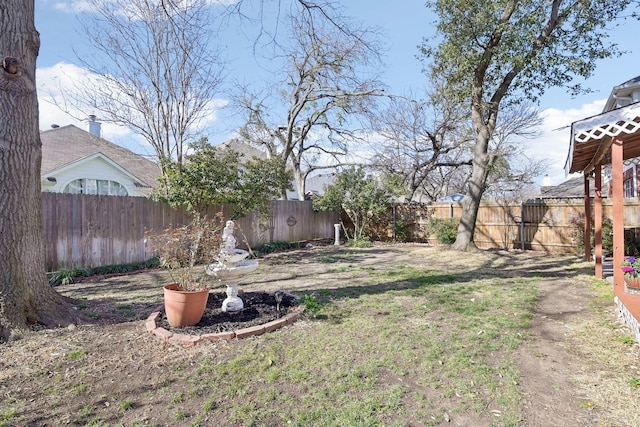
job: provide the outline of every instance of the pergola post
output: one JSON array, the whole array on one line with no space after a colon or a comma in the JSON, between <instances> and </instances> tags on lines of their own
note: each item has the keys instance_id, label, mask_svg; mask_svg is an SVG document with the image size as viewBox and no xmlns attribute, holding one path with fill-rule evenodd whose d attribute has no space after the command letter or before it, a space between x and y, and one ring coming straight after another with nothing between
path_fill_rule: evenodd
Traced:
<instances>
[{"instance_id":1,"label":"pergola post","mask_svg":"<svg viewBox=\"0 0 640 427\"><path fill-rule=\"evenodd\" d=\"M640 295L626 289L624 274L620 267L625 255L624 240L625 228L624 207L624 160L640 157L640 103L633 103L626 106L606 111L601 114L572 123L569 153L565 169L568 174L581 172L586 176L593 171L595 175L594 222L596 235L596 258L601 251L602 236L601 169L603 165L610 165L612 173L610 184L610 192L612 204L613 245L612 254L614 299L618 316L634 331L636 338L640 343ZM596 265L596 277L602 277L603 272L597 260ZM634 79L633 84L640 89L640 84Z\"/></svg>"},{"instance_id":2,"label":"pergola post","mask_svg":"<svg viewBox=\"0 0 640 427\"><path fill-rule=\"evenodd\" d=\"M624 279L622 270L619 267L624 257L624 201L623 178L623 144L620 138L614 137L612 142L611 151L612 184L613 232L613 260L614 282L614 293L616 287L624 286Z\"/></svg>"},{"instance_id":3,"label":"pergola post","mask_svg":"<svg viewBox=\"0 0 640 427\"><path fill-rule=\"evenodd\" d=\"M590 261L591 257L591 230L590 226L591 222L590 194L589 181L588 174L584 174L584 219L583 234L584 238L585 258L586 261Z\"/></svg>"},{"instance_id":4,"label":"pergola post","mask_svg":"<svg viewBox=\"0 0 640 427\"><path fill-rule=\"evenodd\" d=\"M603 278L602 239L602 221L603 217L602 196L602 163L597 163L594 168L594 176L595 180L594 185L594 230L595 252L596 255L595 260L595 276L598 278Z\"/></svg>"}]
</instances>

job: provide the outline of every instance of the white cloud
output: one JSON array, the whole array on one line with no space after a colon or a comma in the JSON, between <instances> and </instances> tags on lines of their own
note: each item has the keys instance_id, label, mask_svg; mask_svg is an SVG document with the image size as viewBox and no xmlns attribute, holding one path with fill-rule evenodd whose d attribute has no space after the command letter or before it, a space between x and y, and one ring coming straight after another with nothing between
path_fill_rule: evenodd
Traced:
<instances>
[{"instance_id":1,"label":"white cloud","mask_svg":"<svg viewBox=\"0 0 640 427\"><path fill-rule=\"evenodd\" d=\"M67 113L63 109L70 108L65 106L66 103L64 94L69 92L72 88L72 82L84 79L86 73L80 68L74 65L61 62L50 67L36 69L36 80L38 83L38 96L40 121L39 125L41 130L45 130L54 124L61 126L72 124L85 129L85 127L82 123L81 115L76 111L72 109Z\"/></svg>"},{"instance_id":2,"label":"white cloud","mask_svg":"<svg viewBox=\"0 0 640 427\"><path fill-rule=\"evenodd\" d=\"M54 9L73 14L95 10L95 8L90 1L86 0L45 0ZM207 4L216 5L229 6L235 4L239 0L207 0ZM178 3L190 4L191 0L181 0ZM102 0L106 2L110 0Z\"/></svg>"},{"instance_id":3,"label":"white cloud","mask_svg":"<svg viewBox=\"0 0 640 427\"><path fill-rule=\"evenodd\" d=\"M90 74L84 69L72 64L61 62L50 67L38 68L36 72L36 80L38 84L39 114L39 124L40 130L47 130L54 124L63 126L72 124L82 129L88 130L88 116L93 114L100 118L100 111L82 111L69 103L73 91L77 91L82 82L89 80ZM132 137L132 132L126 127L105 123L102 127L102 136L110 140L115 140L124 137Z\"/></svg>"},{"instance_id":4,"label":"white cloud","mask_svg":"<svg viewBox=\"0 0 640 427\"><path fill-rule=\"evenodd\" d=\"M86 70L71 63L61 62L49 67L37 68L36 73L36 79L38 86L39 114L39 130L48 130L52 125L65 126L71 124L88 131L88 121L89 115L95 115L100 122L101 112L96 110L86 111L72 104L73 94L81 88L88 88L96 83L96 75L90 73ZM105 122L102 126L102 137L108 140L140 154L151 155L156 154L149 144L140 136L134 133L127 127ZM218 112L228 104L228 100L220 99L213 99L207 103L205 116L193 124L193 132L207 134L207 130L219 119Z\"/></svg>"},{"instance_id":5,"label":"white cloud","mask_svg":"<svg viewBox=\"0 0 640 427\"><path fill-rule=\"evenodd\" d=\"M90 10L93 8L88 1L84 0L65 0L61 1L57 1L52 1L51 6L55 9L60 10L64 12L71 13L78 13Z\"/></svg>"},{"instance_id":6,"label":"white cloud","mask_svg":"<svg viewBox=\"0 0 640 427\"><path fill-rule=\"evenodd\" d=\"M607 99L601 99L582 105L578 108L570 108L566 109L550 108L542 111L542 116L544 117L542 131L540 136L533 140L528 140L524 142L530 146L527 151L533 159L540 160L546 159L549 163L549 167L547 171L551 181L551 185L558 185L571 177L565 176L564 167L566 159L568 154L570 142L570 128L572 123L601 113Z\"/></svg>"},{"instance_id":7,"label":"white cloud","mask_svg":"<svg viewBox=\"0 0 640 427\"><path fill-rule=\"evenodd\" d=\"M72 94L83 86L83 82L88 82L92 76L87 70L70 63L61 62L49 67L45 67L36 69L36 79L38 86L39 118L39 127L41 131L49 129L54 125L62 126L73 125L84 130L89 130L89 115L95 115L100 123L100 111L84 111L71 104ZM152 156L155 152L144 139L134 133L127 127L117 125L110 123L101 123L101 136L106 139L139 154Z\"/></svg>"}]
</instances>

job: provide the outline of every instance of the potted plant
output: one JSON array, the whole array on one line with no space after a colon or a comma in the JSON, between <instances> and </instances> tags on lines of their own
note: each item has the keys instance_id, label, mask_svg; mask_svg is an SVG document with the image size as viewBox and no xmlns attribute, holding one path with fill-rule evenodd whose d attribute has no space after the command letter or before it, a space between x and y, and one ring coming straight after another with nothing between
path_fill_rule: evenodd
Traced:
<instances>
[{"instance_id":1,"label":"potted plant","mask_svg":"<svg viewBox=\"0 0 640 427\"><path fill-rule=\"evenodd\" d=\"M210 220L195 214L192 221L185 226L166 230L160 234L148 237L152 242L152 247L158 256L161 266L169 270L172 283L163 286L165 306L165 314L169 323L172 327L193 326L200 322L206 306L209 293L209 288L205 281L206 275L203 268L197 266L209 261L212 253L216 253L219 249L221 240L221 226L223 222L221 214L216 215L214 219Z\"/></svg>"},{"instance_id":2,"label":"potted plant","mask_svg":"<svg viewBox=\"0 0 640 427\"><path fill-rule=\"evenodd\" d=\"M621 268L624 273L624 278L627 288L635 290L640 290L640 258L632 257L628 257L621 263Z\"/></svg>"}]
</instances>

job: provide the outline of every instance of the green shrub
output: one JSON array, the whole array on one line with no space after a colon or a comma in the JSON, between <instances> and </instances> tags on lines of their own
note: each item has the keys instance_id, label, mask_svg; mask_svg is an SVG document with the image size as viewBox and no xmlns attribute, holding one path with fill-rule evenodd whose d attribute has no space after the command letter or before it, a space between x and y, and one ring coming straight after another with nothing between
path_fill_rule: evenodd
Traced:
<instances>
[{"instance_id":1,"label":"green shrub","mask_svg":"<svg viewBox=\"0 0 640 427\"><path fill-rule=\"evenodd\" d=\"M47 278L50 285L53 286L66 285L72 283L74 278L79 277L87 277L95 275L102 275L126 273L144 269L158 268L160 263L158 257L154 257L142 263L109 265L96 267L91 269L83 268L74 268L70 269L64 268L54 272L47 273Z\"/></svg>"},{"instance_id":2,"label":"green shrub","mask_svg":"<svg viewBox=\"0 0 640 427\"><path fill-rule=\"evenodd\" d=\"M261 245L254 249L254 255L259 257L267 254L287 251L288 250L297 249L305 247L306 242L297 242L277 241L266 243Z\"/></svg>"},{"instance_id":3,"label":"green shrub","mask_svg":"<svg viewBox=\"0 0 640 427\"><path fill-rule=\"evenodd\" d=\"M410 223L406 221L400 220L396 220L394 227L394 233L395 241L400 242L406 242L410 234Z\"/></svg>"},{"instance_id":4,"label":"green shrub","mask_svg":"<svg viewBox=\"0 0 640 427\"><path fill-rule=\"evenodd\" d=\"M450 244L454 243L456 239L459 220L455 218L433 218L429 221L428 228L429 235L435 236L436 240L440 244Z\"/></svg>"},{"instance_id":5,"label":"green shrub","mask_svg":"<svg viewBox=\"0 0 640 427\"><path fill-rule=\"evenodd\" d=\"M370 241L368 237L360 237L362 238L348 240L345 245L348 247L361 248L371 247L372 246L372 242Z\"/></svg>"},{"instance_id":6,"label":"green shrub","mask_svg":"<svg viewBox=\"0 0 640 427\"><path fill-rule=\"evenodd\" d=\"M73 278L83 276L87 277L91 275L91 271L87 269L76 268L70 269L63 268L55 272L49 273L47 275L48 282L52 286L66 285L73 282Z\"/></svg>"},{"instance_id":7,"label":"green shrub","mask_svg":"<svg viewBox=\"0 0 640 427\"><path fill-rule=\"evenodd\" d=\"M625 249L624 254L628 256L640 257L640 228L632 228L630 229L624 229L624 247Z\"/></svg>"},{"instance_id":8,"label":"green shrub","mask_svg":"<svg viewBox=\"0 0 640 427\"><path fill-rule=\"evenodd\" d=\"M584 216L576 216L570 219L570 224L573 229L573 242L577 249L578 253L584 253L585 249L584 240ZM604 255L611 255L613 252L613 228L612 221L607 218L603 218L602 225L602 247ZM590 233L591 249L595 248L595 236L593 220L591 221ZM625 231L625 250L628 246L627 237L626 238L627 233ZM631 253L627 253L627 255L634 255Z\"/></svg>"},{"instance_id":9,"label":"green shrub","mask_svg":"<svg viewBox=\"0 0 640 427\"><path fill-rule=\"evenodd\" d=\"M300 301L305 307L305 311L308 313L317 313L321 308L321 304L317 299L315 295L311 295L307 294L308 295L303 295Z\"/></svg>"},{"instance_id":10,"label":"green shrub","mask_svg":"<svg viewBox=\"0 0 640 427\"><path fill-rule=\"evenodd\" d=\"M156 256L149 259L143 263L143 269L150 269L159 268L160 266L160 258Z\"/></svg>"}]
</instances>

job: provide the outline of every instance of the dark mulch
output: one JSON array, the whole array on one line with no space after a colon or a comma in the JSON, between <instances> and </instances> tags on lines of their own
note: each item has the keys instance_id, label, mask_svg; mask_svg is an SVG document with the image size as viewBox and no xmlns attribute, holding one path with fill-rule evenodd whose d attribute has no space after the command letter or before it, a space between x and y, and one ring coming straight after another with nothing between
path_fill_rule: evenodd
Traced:
<instances>
[{"instance_id":1,"label":"dark mulch","mask_svg":"<svg viewBox=\"0 0 640 427\"><path fill-rule=\"evenodd\" d=\"M288 310L295 305L296 300L294 296L286 293L278 309L274 295L266 292L245 292L239 295L244 303L244 308L236 312L221 312L221 306L227 295L223 292L209 294L206 308L200 323L194 326L172 328L163 315L160 326L169 331L183 334L198 335L231 331L264 324L277 319L287 314Z\"/></svg>"}]
</instances>

